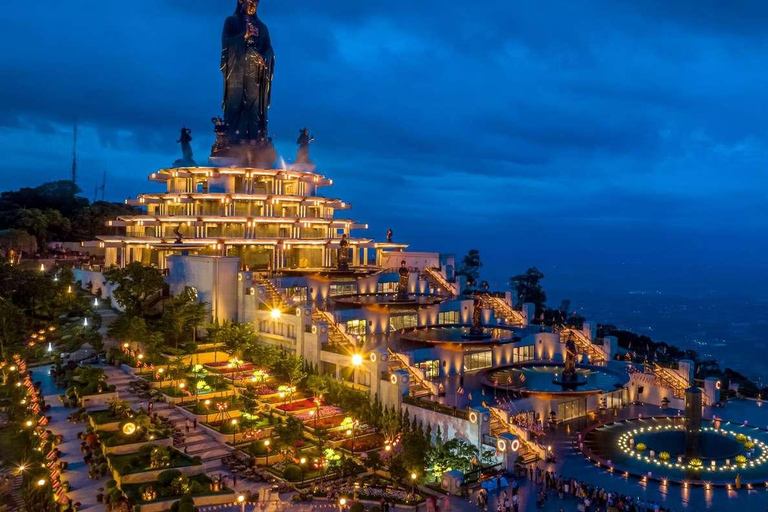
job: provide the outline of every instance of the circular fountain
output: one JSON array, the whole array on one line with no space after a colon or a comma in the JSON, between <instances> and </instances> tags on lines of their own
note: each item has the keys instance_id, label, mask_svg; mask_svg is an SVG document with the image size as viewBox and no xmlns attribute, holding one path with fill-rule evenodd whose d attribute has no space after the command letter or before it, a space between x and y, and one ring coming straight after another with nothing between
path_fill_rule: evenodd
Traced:
<instances>
[{"instance_id":1,"label":"circular fountain","mask_svg":"<svg viewBox=\"0 0 768 512\"><path fill-rule=\"evenodd\" d=\"M437 344L473 344L482 345L501 344L519 341L514 328L505 326L483 327L481 337L475 331L473 335L471 326L461 325L437 325L439 326L419 327L406 330L400 336L401 341Z\"/></svg>"},{"instance_id":2,"label":"circular fountain","mask_svg":"<svg viewBox=\"0 0 768 512\"><path fill-rule=\"evenodd\" d=\"M629 377L625 374L594 366L582 366L575 368L576 376L564 379L563 374L566 369L564 365L536 363L505 366L484 371L478 375L480 382L487 388L505 391L514 391L525 396L535 396L540 395L549 397L602 394L610 392L623 388L629 382Z\"/></svg>"},{"instance_id":3,"label":"circular fountain","mask_svg":"<svg viewBox=\"0 0 768 512\"><path fill-rule=\"evenodd\" d=\"M582 432L579 448L585 456L602 467L626 477L635 476L644 480L657 480L664 484L675 483L684 485L721 486L735 485L737 481L744 485L765 485L768 480L768 431L743 424L735 424L718 420L702 420L702 397L699 388L691 388L686 393L686 414L680 417L670 417L640 418L599 425Z\"/></svg>"}]
</instances>

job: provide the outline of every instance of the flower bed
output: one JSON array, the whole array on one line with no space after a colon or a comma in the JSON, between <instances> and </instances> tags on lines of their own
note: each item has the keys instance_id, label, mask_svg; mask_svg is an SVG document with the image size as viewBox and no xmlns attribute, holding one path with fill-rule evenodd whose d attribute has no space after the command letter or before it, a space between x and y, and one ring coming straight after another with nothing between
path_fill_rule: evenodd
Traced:
<instances>
[{"instance_id":1,"label":"flower bed","mask_svg":"<svg viewBox=\"0 0 768 512\"><path fill-rule=\"evenodd\" d=\"M231 489L224 487L216 491L212 490L213 480L206 475L199 474L191 476L188 479L177 482L175 489L173 483L167 484L156 481L139 484L126 484L121 489L132 503L143 504L158 502L182 497L183 493L177 493L178 490L185 491L193 497L199 496L235 494ZM150 500L143 499L154 496L154 499Z\"/></svg>"},{"instance_id":2,"label":"flower bed","mask_svg":"<svg viewBox=\"0 0 768 512\"><path fill-rule=\"evenodd\" d=\"M204 365L207 369L213 372L227 374L237 372L245 372L252 371L256 368L254 364L247 362L242 364L238 367L230 366L230 362L217 362L213 363L208 363Z\"/></svg>"},{"instance_id":3,"label":"flower bed","mask_svg":"<svg viewBox=\"0 0 768 512\"><path fill-rule=\"evenodd\" d=\"M247 385L247 389L252 392L259 396L264 396L277 394L279 392L274 388L265 384L261 384L257 385Z\"/></svg>"},{"instance_id":4,"label":"flower bed","mask_svg":"<svg viewBox=\"0 0 768 512\"><path fill-rule=\"evenodd\" d=\"M342 448L351 452L354 445L354 452L365 452L377 449L382 449L384 444L384 437L378 433L357 438L354 438L354 444L351 438L342 443Z\"/></svg>"},{"instance_id":5,"label":"flower bed","mask_svg":"<svg viewBox=\"0 0 768 512\"><path fill-rule=\"evenodd\" d=\"M288 412L300 411L316 407L314 400L303 400L293 401L293 403L289 403L278 405L277 408L278 409Z\"/></svg>"},{"instance_id":6,"label":"flower bed","mask_svg":"<svg viewBox=\"0 0 768 512\"><path fill-rule=\"evenodd\" d=\"M258 430L268 428L271 424L267 418L261 418L255 421L238 418L236 424L232 426L231 419L227 420L210 423L203 423L203 425L219 433L229 435L236 433L241 433L245 434L247 430Z\"/></svg>"},{"instance_id":7,"label":"flower bed","mask_svg":"<svg viewBox=\"0 0 768 512\"><path fill-rule=\"evenodd\" d=\"M264 398L262 401L268 404L277 406L278 405L282 405L284 402L287 403L291 400L290 394L286 392L283 397L278 396L280 395L271 396L271 394L268 398ZM305 395L296 391L293 395L293 402L302 401L307 400L312 402L312 407L315 407L314 401L310 399Z\"/></svg>"},{"instance_id":8,"label":"flower bed","mask_svg":"<svg viewBox=\"0 0 768 512\"><path fill-rule=\"evenodd\" d=\"M112 410L106 409L108 410L89 411L88 414L92 421L96 425L103 425L111 423L120 422L127 418L116 414Z\"/></svg>"},{"instance_id":9,"label":"flower bed","mask_svg":"<svg viewBox=\"0 0 768 512\"><path fill-rule=\"evenodd\" d=\"M334 406L322 406L312 414L310 412L302 413L294 416L301 421L307 421L312 420L312 424L309 426L314 426L314 420L316 416L318 420L317 426L321 428L332 428L340 425L344 418L343 413L345 412L341 408ZM338 416L338 423L334 425L335 421L329 421Z\"/></svg>"},{"instance_id":10,"label":"flower bed","mask_svg":"<svg viewBox=\"0 0 768 512\"><path fill-rule=\"evenodd\" d=\"M164 470L194 466L200 464L199 458L192 458L175 449L168 447L161 447L169 453L169 458L162 467L152 467L152 458L151 453L153 449L161 449L153 445L146 445L140 449L139 453L122 455L108 455L108 461L113 470L120 476L124 476L149 471Z\"/></svg>"}]
</instances>

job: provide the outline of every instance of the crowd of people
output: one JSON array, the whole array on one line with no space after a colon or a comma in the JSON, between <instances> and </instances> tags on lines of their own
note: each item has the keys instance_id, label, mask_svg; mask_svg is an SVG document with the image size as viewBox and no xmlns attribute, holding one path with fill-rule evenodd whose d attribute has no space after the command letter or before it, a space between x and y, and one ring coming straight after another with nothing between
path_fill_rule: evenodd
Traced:
<instances>
[{"instance_id":1,"label":"crowd of people","mask_svg":"<svg viewBox=\"0 0 768 512\"><path fill-rule=\"evenodd\" d=\"M529 475L531 479L537 486L537 503L541 508L550 497L556 496L561 500L576 500L578 512L671 512L666 508L662 507L659 503L651 502L609 491L603 488L571 478L562 477L551 471L544 471L539 468L530 468Z\"/></svg>"}]
</instances>

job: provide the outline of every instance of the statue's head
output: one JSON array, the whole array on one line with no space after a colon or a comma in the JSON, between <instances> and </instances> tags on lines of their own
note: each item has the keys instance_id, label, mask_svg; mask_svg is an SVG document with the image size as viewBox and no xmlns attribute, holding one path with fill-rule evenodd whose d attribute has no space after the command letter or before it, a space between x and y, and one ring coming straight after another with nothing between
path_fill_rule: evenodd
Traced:
<instances>
[{"instance_id":1,"label":"statue's head","mask_svg":"<svg viewBox=\"0 0 768 512\"><path fill-rule=\"evenodd\" d=\"M401 267L405 267L406 266L406 262L407 261L403 260L401 262Z\"/></svg>"},{"instance_id":2,"label":"statue's head","mask_svg":"<svg viewBox=\"0 0 768 512\"><path fill-rule=\"evenodd\" d=\"M256 14L259 4L259 0L244 0L245 12L248 16L253 16Z\"/></svg>"}]
</instances>

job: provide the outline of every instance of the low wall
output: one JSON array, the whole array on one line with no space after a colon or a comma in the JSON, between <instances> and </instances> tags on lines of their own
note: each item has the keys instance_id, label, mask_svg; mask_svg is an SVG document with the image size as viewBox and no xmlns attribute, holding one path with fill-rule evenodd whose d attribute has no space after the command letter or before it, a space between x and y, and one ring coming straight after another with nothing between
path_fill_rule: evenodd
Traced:
<instances>
[{"instance_id":1,"label":"low wall","mask_svg":"<svg viewBox=\"0 0 768 512\"><path fill-rule=\"evenodd\" d=\"M173 441L171 437L166 439L155 439L138 443L127 444L109 447L103 444L103 447L105 454L123 455L137 453L140 449L143 446L150 443L154 445L173 447Z\"/></svg>"},{"instance_id":2,"label":"low wall","mask_svg":"<svg viewBox=\"0 0 768 512\"><path fill-rule=\"evenodd\" d=\"M435 411L421 408L413 405L403 404L409 414L409 418L417 418L423 422L424 426L431 425L433 433L436 433L438 425L440 427L443 437L443 441L458 438L462 439L478 447L481 443L480 426L464 419L448 415Z\"/></svg>"},{"instance_id":3,"label":"low wall","mask_svg":"<svg viewBox=\"0 0 768 512\"><path fill-rule=\"evenodd\" d=\"M115 391L110 393L106 393L95 395L86 395L81 398L81 406L87 409L98 407L103 408L108 406L109 402L118 398L118 395Z\"/></svg>"},{"instance_id":4,"label":"low wall","mask_svg":"<svg viewBox=\"0 0 768 512\"><path fill-rule=\"evenodd\" d=\"M164 468L121 476L112 468L113 477L120 486L127 484L133 484L146 483L156 481L161 473L170 470L177 470L187 477L202 473L204 472L202 464L197 465L183 467Z\"/></svg>"},{"instance_id":5,"label":"low wall","mask_svg":"<svg viewBox=\"0 0 768 512\"><path fill-rule=\"evenodd\" d=\"M236 495L234 491L229 493L206 496L193 497L193 500L196 507L204 507L224 505L228 505L236 502ZM141 512L164 512L170 510L173 504L179 501L179 499L160 501L145 504L141 504Z\"/></svg>"}]
</instances>

